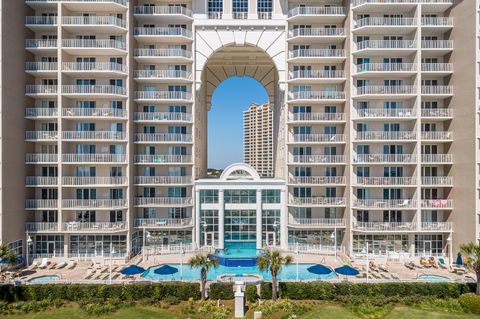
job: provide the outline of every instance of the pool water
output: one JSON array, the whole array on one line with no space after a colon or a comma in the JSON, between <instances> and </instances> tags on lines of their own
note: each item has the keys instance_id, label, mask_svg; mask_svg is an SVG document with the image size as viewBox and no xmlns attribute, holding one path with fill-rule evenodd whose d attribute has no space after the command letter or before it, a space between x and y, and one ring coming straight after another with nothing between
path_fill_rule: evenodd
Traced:
<instances>
[{"instance_id":1,"label":"pool water","mask_svg":"<svg viewBox=\"0 0 480 319\"><path fill-rule=\"evenodd\" d=\"M29 283L35 284L39 284L46 283L58 280L59 278L59 276L53 275L47 275L43 276L32 278L27 281Z\"/></svg>"},{"instance_id":2,"label":"pool water","mask_svg":"<svg viewBox=\"0 0 480 319\"><path fill-rule=\"evenodd\" d=\"M216 251L215 254L217 256L227 258L246 258L257 257L263 254L263 250L256 250L256 242L231 242L225 244L225 249Z\"/></svg>"},{"instance_id":3,"label":"pool water","mask_svg":"<svg viewBox=\"0 0 480 319\"><path fill-rule=\"evenodd\" d=\"M162 281L183 280L187 281L196 280L200 280L200 270L197 268L191 268L186 264L183 265L183 273L182 280L180 275L182 272L180 264L168 264L180 270L174 275L159 275L154 273L154 270L163 265L148 268L144 274L141 277L147 280L156 281ZM250 267L233 267L219 266L216 268L212 268L207 274L207 280L211 281L216 280L218 276L225 274L231 274L235 276L239 276L251 274L256 274L262 276L264 280L271 280L271 274L268 272L260 272L256 266ZM307 268L315 264L299 264L298 266L299 280L325 280L337 278L337 275L333 272L327 275L316 275L307 271ZM284 265L282 270L277 277L280 280L296 280L296 264Z\"/></svg>"},{"instance_id":4,"label":"pool water","mask_svg":"<svg viewBox=\"0 0 480 319\"><path fill-rule=\"evenodd\" d=\"M434 275L421 275L417 278L420 280L422 280L430 282L449 282L452 281L448 278L440 276Z\"/></svg>"}]
</instances>

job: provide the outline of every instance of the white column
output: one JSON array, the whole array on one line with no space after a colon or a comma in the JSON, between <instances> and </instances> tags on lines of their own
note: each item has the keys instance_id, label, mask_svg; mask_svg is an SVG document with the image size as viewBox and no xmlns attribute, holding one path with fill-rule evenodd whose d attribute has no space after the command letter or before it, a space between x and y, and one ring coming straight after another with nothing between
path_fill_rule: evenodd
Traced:
<instances>
[{"instance_id":1,"label":"white column","mask_svg":"<svg viewBox=\"0 0 480 319\"><path fill-rule=\"evenodd\" d=\"M218 213L219 223L218 233L219 241L219 249L224 249L224 232L225 226L224 228L225 214L224 194L224 190L219 190L218 196L219 200L219 215Z\"/></svg>"},{"instance_id":2,"label":"white column","mask_svg":"<svg viewBox=\"0 0 480 319\"><path fill-rule=\"evenodd\" d=\"M201 217L200 219L201 214L200 213L201 209L200 200L200 192L199 190L195 190L195 197L194 218L195 222L194 233L194 247L200 248L200 244L201 240L200 241L201 227L200 223Z\"/></svg>"},{"instance_id":3,"label":"white column","mask_svg":"<svg viewBox=\"0 0 480 319\"><path fill-rule=\"evenodd\" d=\"M282 250L286 250L288 247L288 230L287 226L288 222L288 211L286 203L286 190L282 189L280 193L280 202L281 206L280 219L280 245Z\"/></svg>"},{"instance_id":4,"label":"white column","mask_svg":"<svg viewBox=\"0 0 480 319\"><path fill-rule=\"evenodd\" d=\"M256 195L256 248L258 249L262 249L262 192L261 190L257 190Z\"/></svg>"}]
</instances>

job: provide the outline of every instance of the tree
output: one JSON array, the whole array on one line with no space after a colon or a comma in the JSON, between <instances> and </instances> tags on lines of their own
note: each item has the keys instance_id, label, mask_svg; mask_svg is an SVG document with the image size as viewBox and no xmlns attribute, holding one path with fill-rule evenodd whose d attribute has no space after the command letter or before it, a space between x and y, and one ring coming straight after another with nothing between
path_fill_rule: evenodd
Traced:
<instances>
[{"instance_id":1,"label":"tree","mask_svg":"<svg viewBox=\"0 0 480 319\"><path fill-rule=\"evenodd\" d=\"M210 255L199 254L192 257L189 261L190 268L200 268L201 280L201 296L202 300L206 300L206 294L207 272L212 268L218 267L218 263L217 259L211 258Z\"/></svg>"},{"instance_id":2,"label":"tree","mask_svg":"<svg viewBox=\"0 0 480 319\"><path fill-rule=\"evenodd\" d=\"M276 301L278 297L277 288L277 276L280 272L283 265L289 265L292 261L292 257L288 255L283 257L280 252L276 250L266 250L264 255L260 256L257 261L257 265L260 271L270 271L272 278L272 299Z\"/></svg>"},{"instance_id":3,"label":"tree","mask_svg":"<svg viewBox=\"0 0 480 319\"><path fill-rule=\"evenodd\" d=\"M10 265L12 265L16 263L17 257L13 251L6 245L0 245L0 259L1 261L5 261Z\"/></svg>"},{"instance_id":4,"label":"tree","mask_svg":"<svg viewBox=\"0 0 480 319\"><path fill-rule=\"evenodd\" d=\"M472 242L470 243L461 245L461 253L465 256L464 261L468 266L472 267L476 275L476 294L480 296L480 244Z\"/></svg>"}]
</instances>

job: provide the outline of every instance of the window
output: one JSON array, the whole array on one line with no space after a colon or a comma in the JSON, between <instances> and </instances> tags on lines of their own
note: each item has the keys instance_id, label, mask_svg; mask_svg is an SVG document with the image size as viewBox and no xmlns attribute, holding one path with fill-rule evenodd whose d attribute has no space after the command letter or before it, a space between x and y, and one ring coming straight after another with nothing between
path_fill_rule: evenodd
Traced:
<instances>
[{"instance_id":1,"label":"window","mask_svg":"<svg viewBox=\"0 0 480 319\"><path fill-rule=\"evenodd\" d=\"M280 190L262 190L262 202L265 203L280 203Z\"/></svg>"},{"instance_id":2,"label":"window","mask_svg":"<svg viewBox=\"0 0 480 319\"><path fill-rule=\"evenodd\" d=\"M208 0L208 14L210 19L220 19L222 18L223 8L223 0Z\"/></svg>"},{"instance_id":3,"label":"window","mask_svg":"<svg viewBox=\"0 0 480 319\"><path fill-rule=\"evenodd\" d=\"M232 11L234 20L235 19L247 19L248 15L248 0L233 0L232 4L233 6Z\"/></svg>"},{"instance_id":4,"label":"window","mask_svg":"<svg viewBox=\"0 0 480 319\"><path fill-rule=\"evenodd\" d=\"M256 190L225 190L224 193L224 199L225 203L236 203L247 204L256 203Z\"/></svg>"}]
</instances>

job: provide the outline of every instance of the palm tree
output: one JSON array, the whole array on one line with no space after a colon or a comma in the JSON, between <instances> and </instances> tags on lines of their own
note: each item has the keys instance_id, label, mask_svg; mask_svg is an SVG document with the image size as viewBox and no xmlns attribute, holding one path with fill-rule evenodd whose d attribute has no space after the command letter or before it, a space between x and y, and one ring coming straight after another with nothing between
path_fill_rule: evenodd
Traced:
<instances>
[{"instance_id":1,"label":"palm tree","mask_svg":"<svg viewBox=\"0 0 480 319\"><path fill-rule=\"evenodd\" d=\"M10 249L9 249L7 245L0 245L0 260L4 260L5 261L10 265L11 265L15 264L17 257L14 252Z\"/></svg>"},{"instance_id":2,"label":"palm tree","mask_svg":"<svg viewBox=\"0 0 480 319\"><path fill-rule=\"evenodd\" d=\"M460 250L461 248L461 252L465 255L464 262L473 269L476 275L476 282L477 280L476 289L476 294L480 296L480 244L472 242L470 243L461 245Z\"/></svg>"},{"instance_id":3,"label":"palm tree","mask_svg":"<svg viewBox=\"0 0 480 319\"><path fill-rule=\"evenodd\" d=\"M276 250L266 250L264 255L260 256L257 261L257 265L260 271L270 271L272 278L272 299L276 301L278 296L277 289L277 276L280 272L283 265L289 265L292 261L292 257L288 255L283 257L280 252Z\"/></svg>"},{"instance_id":4,"label":"palm tree","mask_svg":"<svg viewBox=\"0 0 480 319\"><path fill-rule=\"evenodd\" d=\"M193 256L189 261L190 268L200 268L201 278L201 296L202 300L206 300L206 294L205 292L207 280L207 272L212 268L218 267L218 263L217 259L213 258L212 259L210 255L198 254Z\"/></svg>"}]
</instances>

